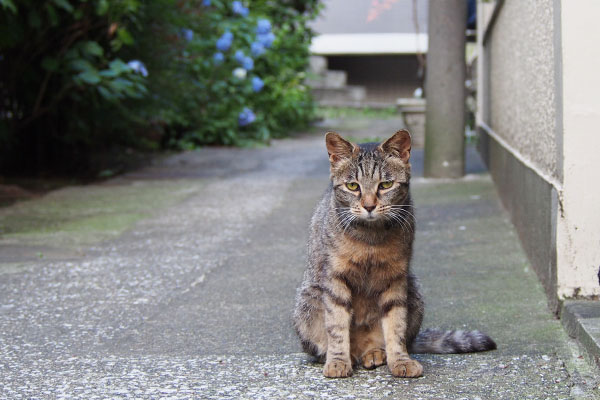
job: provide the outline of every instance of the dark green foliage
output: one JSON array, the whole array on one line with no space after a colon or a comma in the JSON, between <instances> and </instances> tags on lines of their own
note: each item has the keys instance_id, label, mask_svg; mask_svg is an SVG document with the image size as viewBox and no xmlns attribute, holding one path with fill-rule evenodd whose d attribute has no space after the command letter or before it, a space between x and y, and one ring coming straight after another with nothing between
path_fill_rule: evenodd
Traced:
<instances>
[{"instance_id":1,"label":"dark green foliage","mask_svg":"<svg viewBox=\"0 0 600 400\"><path fill-rule=\"evenodd\" d=\"M205 144L241 144L254 141L264 141L306 124L312 116L313 104L309 93L302 83L307 61L311 33L306 24L317 12L318 0L279 1L259 0L243 3L249 10L248 16L235 13L231 1L175 0L0 0L0 169L27 168L37 170L57 165L70 170L85 167L90 154L116 146L146 147L159 145L184 148ZM264 54L253 56L253 68L247 70L245 78L234 76L233 70L241 66L234 56L237 49L250 56L258 19L269 19L275 41ZM231 31L233 39L222 63L215 63L216 41L226 31ZM252 80L256 76L265 83L260 91L254 90ZM252 118L242 120L240 114L246 109L250 110Z\"/></svg>"},{"instance_id":2,"label":"dark green foliage","mask_svg":"<svg viewBox=\"0 0 600 400\"><path fill-rule=\"evenodd\" d=\"M121 135L128 126L126 114L123 110L128 99L141 98L147 93L143 78L124 63L119 57L119 50L125 45L133 44L129 31L138 22L139 0L124 0L116 2L54 0L50 1L24 0L17 1L3 0L0 15L0 167L14 167L36 169L58 162L69 168L77 168L83 165L85 154L100 144L109 144Z\"/></svg>"}]
</instances>

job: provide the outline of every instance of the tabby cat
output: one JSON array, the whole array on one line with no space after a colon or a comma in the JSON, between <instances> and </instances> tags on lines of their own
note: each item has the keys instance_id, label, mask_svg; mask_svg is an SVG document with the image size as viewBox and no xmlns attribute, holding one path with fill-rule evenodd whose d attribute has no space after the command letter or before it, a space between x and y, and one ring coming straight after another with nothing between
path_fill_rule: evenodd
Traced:
<instances>
[{"instance_id":1,"label":"tabby cat","mask_svg":"<svg viewBox=\"0 0 600 400\"><path fill-rule=\"evenodd\" d=\"M305 352L325 363L323 372L326 377L346 377L352 374L353 364L370 369L387 363L392 374L399 377L420 377L424 369L419 362L410 358L408 353L462 353L496 349L495 341L479 331L445 331L429 329L419 333L424 307L416 278L410 273L409 264L411 259L415 223L409 189L411 140L408 132L402 129L383 143L352 144L333 132L327 132L325 139L330 162L331 184L316 209L312 218L308 248L308 265L303 282L298 291L294 316L294 324Z\"/></svg>"}]
</instances>

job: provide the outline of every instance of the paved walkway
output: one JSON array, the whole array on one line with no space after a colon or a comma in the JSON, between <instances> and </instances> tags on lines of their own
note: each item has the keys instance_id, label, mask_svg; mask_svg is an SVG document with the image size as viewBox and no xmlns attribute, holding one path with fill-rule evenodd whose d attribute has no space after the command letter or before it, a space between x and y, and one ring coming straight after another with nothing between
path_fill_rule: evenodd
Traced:
<instances>
[{"instance_id":1,"label":"paved walkway","mask_svg":"<svg viewBox=\"0 0 600 400\"><path fill-rule=\"evenodd\" d=\"M424 377L413 380L392 378L385 366L374 371L357 370L351 379L329 380L322 376L322 367L303 355L290 323L296 288L303 273L308 222L313 208L328 182L328 163L321 134L276 141L271 147L256 149L205 149L165 158L152 166L97 185L61 189L41 198L0 210L0 398L201 398L300 399L304 398L531 399L593 398L597 378L547 309L544 294L501 207L490 179L470 150L469 171L474 173L459 181L431 181L415 176L412 186L418 221L414 270L421 277L427 304L424 326L485 330L497 341L499 350L481 354L416 356L424 366ZM362 124L351 136L388 136L386 124ZM422 151L414 150L415 175L421 171Z\"/></svg>"}]
</instances>

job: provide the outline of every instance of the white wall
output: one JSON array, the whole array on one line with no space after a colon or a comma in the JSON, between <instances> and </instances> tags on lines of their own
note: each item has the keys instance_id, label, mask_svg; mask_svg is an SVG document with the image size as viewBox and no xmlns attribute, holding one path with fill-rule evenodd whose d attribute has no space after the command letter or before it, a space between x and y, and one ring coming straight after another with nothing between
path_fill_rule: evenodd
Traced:
<instances>
[{"instance_id":1,"label":"white wall","mask_svg":"<svg viewBox=\"0 0 600 400\"><path fill-rule=\"evenodd\" d=\"M562 71L563 171L562 205L557 223L557 262L558 294L559 298L578 296L600 296L600 287L597 274L600 267L600 43L600 2L596 0L583 0L573 1L563 0L561 4Z\"/></svg>"},{"instance_id":2,"label":"white wall","mask_svg":"<svg viewBox=\"0 0 600 400\"><path fill-rule=\"evenodd\" d=\"M525 247L538 246L553 253L549 265L538 265L538 271L547 290L551 288L550 296L560 299L575 298L600 298L599 274L600 265L600 0L553 0L486 2L479 0L478 5L478 107L477 122L498 145L511 155L510 163L517 163L535 174L540 182L545 182L557 199L551 210L557 218L552 218L552 243L542 242L534 236L524 236ZM533 203L523 212L521 224L541 229L544 222L535 216L540 207L548 207L547 202ZM546 193L510 193L512 205L521 203L523 198L547 198ZM517 187L515 183L505 181L501 184Z\"/></svg>"}]
</instances>

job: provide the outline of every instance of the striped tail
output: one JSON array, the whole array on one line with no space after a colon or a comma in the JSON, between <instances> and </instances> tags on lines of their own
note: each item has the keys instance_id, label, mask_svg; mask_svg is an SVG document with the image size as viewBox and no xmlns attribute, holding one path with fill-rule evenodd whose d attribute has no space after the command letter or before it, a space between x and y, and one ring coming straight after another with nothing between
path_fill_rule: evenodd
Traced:
<instances>
[{"instance_id":1,"label":"striped tail","mask_svg":"<svg viewBox=\"0 0 600 400\"><path fill-rule=\"evenodd\" d=\"M493 350L497 348L496 343L487 335L477 330L473 331L452 330L426 329L418 334L413 342L409 351L413 353L433 353L437 354L460 353L466 353Z\"/></svg>"}]
</instances>

